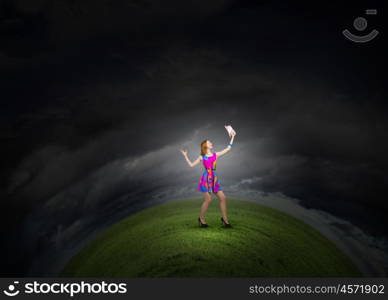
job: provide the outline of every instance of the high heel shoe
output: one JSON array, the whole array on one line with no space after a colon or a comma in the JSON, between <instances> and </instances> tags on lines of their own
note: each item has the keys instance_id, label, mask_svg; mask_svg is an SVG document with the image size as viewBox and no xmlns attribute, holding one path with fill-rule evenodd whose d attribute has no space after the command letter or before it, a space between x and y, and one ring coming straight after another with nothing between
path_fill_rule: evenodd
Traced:
<instances>
[{"instance_id":1,"label":"high heel shoe","mask_svg":"<svg viewBox=\"0 0 388 300\"><path fill-rule=\"evenodd\" d=\"M222 218L224 217L221 217L221 221L223 226L226 228L230 228L233 226L229 223L226 223L224 219Z\"/></svg>"},{"instance_id":2,"label":"high heel shoe","mask_svg":"<svg viewBox=\"0 0 388 300\"><path fill-rule=\"evenodd\" d=\"M204 223L203 224L200 218L198 218L199 223L199 227L204 227L202 228L207 227L208 227L208 224Z\"/></svg>"}]
</instances>

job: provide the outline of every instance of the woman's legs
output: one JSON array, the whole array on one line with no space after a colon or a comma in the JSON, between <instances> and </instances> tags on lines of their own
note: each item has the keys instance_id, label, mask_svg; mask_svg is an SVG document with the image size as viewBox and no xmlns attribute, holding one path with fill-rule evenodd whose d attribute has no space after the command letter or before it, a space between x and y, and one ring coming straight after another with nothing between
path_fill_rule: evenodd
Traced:
<instances>
[{"instance_id":1,"label":"woman's legs","mask_svg":"<svg viewBox=\"0 0 388 300\"><path fill-rule=\"evenodd\" d=\"M204 222L205 224L205 215L209 205L210 204L212 200L211 196L209 192L204 192L204 200L201 206L200 214L200 218L203 224Z\"/></svg>"},{"instance_id":2,"label":"woman's legs","mask_svg":"<svg viewBox=\"0 0 388 300\"><path fill-rule=\"evenodd\" d=\"M226 197L223 191L218 191L216 194L220 202L219 201L220 208L222 215L223 218L226 223L228 223L227 210Z\"/></svg>"}]
</instances>

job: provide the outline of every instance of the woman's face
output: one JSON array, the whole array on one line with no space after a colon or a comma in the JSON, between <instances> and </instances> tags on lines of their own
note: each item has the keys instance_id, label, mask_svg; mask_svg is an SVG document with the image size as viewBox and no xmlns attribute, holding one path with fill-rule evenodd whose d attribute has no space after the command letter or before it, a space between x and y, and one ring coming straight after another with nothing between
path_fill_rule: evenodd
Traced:
<instances>
[{"instance_id":1,"label":"woman's face","mask_svg":"<svg viewBox=\"0 0 388 300\"><path fill-rule=\"evenodd\" d=\"M207 148L211 150L213 149L213 143L212 145L211 141L208 140L207 143Z\"/></svg>"}]
</instances>

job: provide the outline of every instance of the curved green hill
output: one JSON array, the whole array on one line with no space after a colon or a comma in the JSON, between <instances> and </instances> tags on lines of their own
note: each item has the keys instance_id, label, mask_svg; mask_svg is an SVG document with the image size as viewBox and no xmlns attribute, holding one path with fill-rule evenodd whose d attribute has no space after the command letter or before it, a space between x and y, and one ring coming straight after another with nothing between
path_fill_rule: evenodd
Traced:
<instances>
[{"instance_id":1,"label":"curved green hill","mask_svg":"<svg viewBox=\"0 0 388 300\"><path fill-rule=\"evenodd\" d=\"M251 202L232 199L228 199L229 219L234 228L222 228L217 198L210 205L206 220L210 227L199 229L197 220L201 199L191 199L171 202L149 208L128 217L113 225L84 247L66 266L60 276L75 277L264 277L352 277L361 275L350 259L346 256L330 241L313 228L298 220L277 210Z\"/></svg>"}]
</instances>

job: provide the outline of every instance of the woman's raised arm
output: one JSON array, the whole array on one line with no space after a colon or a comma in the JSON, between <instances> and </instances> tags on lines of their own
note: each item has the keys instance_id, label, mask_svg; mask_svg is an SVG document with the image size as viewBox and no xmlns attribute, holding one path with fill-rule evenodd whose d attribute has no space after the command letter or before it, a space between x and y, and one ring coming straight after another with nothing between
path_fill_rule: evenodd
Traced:
<instances>
[{"instance_id":1,"label":"woman's raised arm","mask_svg":"<svg viewBox=\"0 0 388 300\"><path fill-rule=\"evenodd\" d=\"M219 152L216 152L217 157L220 157L230 151L232 147L235 135L235 133L231 138L229 145L223 150Z\"/></svg>"},{"instance_id":2,"label":"woman's raised arm","mask_svg":"<svg viewBox=\"0 0 388 300\"><path fill-rule=\"evenodd\" d=\"M183 149L180 150L181 152L185 158L189 166L192 167L196 166L201 160L201 156L200 156L193 162L190 161L188 157L188 151Z\"/></svg>"}]
</instances>

